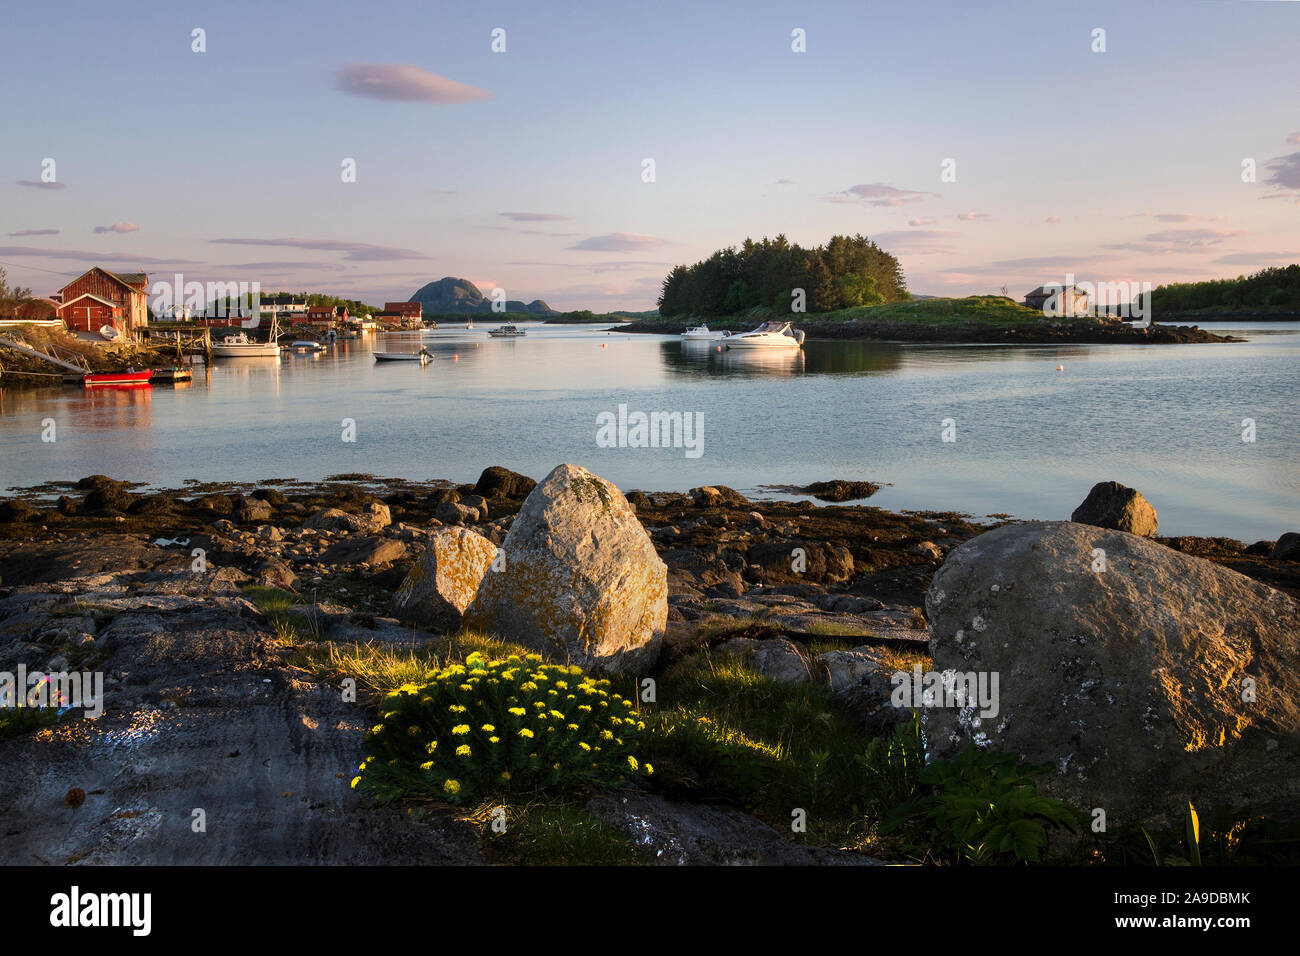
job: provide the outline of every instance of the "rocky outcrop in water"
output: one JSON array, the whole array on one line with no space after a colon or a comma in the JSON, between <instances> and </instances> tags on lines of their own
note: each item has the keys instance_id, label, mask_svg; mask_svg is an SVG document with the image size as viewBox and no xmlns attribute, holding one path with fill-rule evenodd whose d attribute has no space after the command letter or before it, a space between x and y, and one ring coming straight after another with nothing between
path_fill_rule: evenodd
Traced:
<instances>
[{"instance_id":1,"label":"rocky outcrop in water","mask_svg":"<svg viewBox=\"0 0 1300 956\"><path fill-rule=\"evenodd\" d=\"M1071 515L1072 521L1149 537L1154 536L1158 528L1156 509L1137 491L1112 480L1094 485L1085 499Z\"/></svg>"}]
</instances>

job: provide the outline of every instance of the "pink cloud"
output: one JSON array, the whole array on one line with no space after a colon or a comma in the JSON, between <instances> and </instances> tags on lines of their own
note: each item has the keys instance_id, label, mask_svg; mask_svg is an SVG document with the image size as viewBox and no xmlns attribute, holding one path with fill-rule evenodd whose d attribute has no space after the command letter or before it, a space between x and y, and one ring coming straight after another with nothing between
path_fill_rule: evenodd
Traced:
<instances>
[{"instance_id":1,"label":"pink cloud","mask_svg":"<svg viewBox=\"0 0 1300 956\"><path fill-rule=\"evenodd\" d=\"M350 63L338 70L336 76L336 89L358 96L391 101L419 101L440 104L451 104L490 99L494 95L488 91L463 84L412 65L400 64L384 64Z\"/></svg>"}]
</instances>

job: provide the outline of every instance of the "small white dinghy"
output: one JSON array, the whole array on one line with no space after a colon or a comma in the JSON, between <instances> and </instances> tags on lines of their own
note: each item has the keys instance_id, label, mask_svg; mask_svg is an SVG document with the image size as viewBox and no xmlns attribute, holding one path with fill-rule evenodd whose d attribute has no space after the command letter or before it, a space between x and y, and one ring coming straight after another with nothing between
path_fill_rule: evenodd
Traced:
<instances>
[{"instance_id":1,"label":"small white dinghy","mask_svg":"<svg viewBox=\"0 0 1300 956\"><path fill-rule=\"evenodd\" d=\"M752 331L727 337L726 342L727 349L746 349L801 348L806 334L802 331L793 330L790 322L778 321L768 321Z\"/></svg>"},{"instance_id":2,"label":"small white dinghy","mask_svg":"<svg viewBox=\"0 0 1300 956\"><path fill-rule=\"evenodd\" d=\"M687 330L680 335L683 340L713 340L730 337L732 332L726 330L717 332L709 330L707 323Z\"/></svg>"},{"instance_id":3,"label":"small white dinghy","mask_svg":"<svg viewBox=\"0 0 1300 956\"><path fill-rule=\"evenodd\" d=\"M109 325L104 325L99 330L100 336L109 342L116 341L121 337L121 333L115 326Z\"/></svg>"}]
</instances>

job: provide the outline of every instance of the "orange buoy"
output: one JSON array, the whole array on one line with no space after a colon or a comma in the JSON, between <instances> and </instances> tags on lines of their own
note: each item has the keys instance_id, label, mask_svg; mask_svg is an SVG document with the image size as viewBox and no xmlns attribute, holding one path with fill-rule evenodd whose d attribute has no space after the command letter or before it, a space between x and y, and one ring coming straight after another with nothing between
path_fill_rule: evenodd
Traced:
<instances>
[{"instance_id":1,"label":"orange buoy","mask_svg":"<svg viewBox=\"0 0 1300 956\"><path fill-rule=\"evenodd\" d=\"M1055 369L1059 372L1064 370L1064 369L1063 365L1059 364Z\"/></svg>"},{"instance_id":2,"label":"orange buoy","mask_svg":"<svg viewBox=\"0 0 1300 956\"><path fill-rule=\"evenodd\" d=\"M601 346L602 349L607 347L607 343L602 343Z\"/></svg>"}]
</instances>

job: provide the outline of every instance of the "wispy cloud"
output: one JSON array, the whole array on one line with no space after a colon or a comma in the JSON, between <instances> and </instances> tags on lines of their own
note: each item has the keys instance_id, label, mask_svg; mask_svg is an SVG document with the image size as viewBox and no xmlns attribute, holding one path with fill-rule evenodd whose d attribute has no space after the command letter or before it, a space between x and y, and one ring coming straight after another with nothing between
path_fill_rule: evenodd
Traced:
<instances>
[{"instance_id":1,"label":"wispy cloud","mask_svg":"<svg viewBox=\"0 0 1300 956\"><path fill-rule=\"evenodd\" d=\"M1248 266L1260 268L1272 265L1288 265L1294 263L1300 263L1300 251L1293 252L1249 252L1233 253L1218 257L1210 261L1217 264Z\"/></svg>"},{"instance_id":2,"label":"wispy cloud","mask_svg":"<svg viewBox=\"0 0 1300 956\"><path fill-rule=\"evenodd\" d=\"M669 244L667 240L647 235L619 232L586 238L567 248L572 250L585 251L612 252L641 251Z\"/></svg>"},{"instance_id":3,"label":"wispy cloud","mask_svg":"<svg viewBox=\"0 0 1300 956\"><path fill-rule=\"evenodd\" d=\"M1265 181L1270 183L1282 190L1300 190L1300 151L1284 156L1278 157L1265 164L1265 168L1270 172L1269 176Z\"/></svg>"},{"instance_id":4,"label":"wispy cloud","mask_svg":"<svg viewBox=\"0 0 1300 956\"><path fill-rule=\"evenodd\" d=\"M113 233L120 234L138 232L140 228L137 223L126 221L119 221L109 226L95 226L93 230L94 234Z\"/></svg>"},{"instance_id":5,"label":"wispy cloud","mask_svg":"<svg viewBox=\"0 0 1300 956\"><path fill-rule=\"evenodd\" d=\"M922 227L935 225L937 220L930 218L913 218L907 223L911 227Z\"/></svg>"},{"instance_id":6,"label":"wispy cloud","mask_svg":"<svg viewBox=\"0 0 1300 956\"><path fill-rule=\"evenodd\" d=\"M412 65L399 64L349 63L336 72L336 89L359 96L390 101L414 101L441 104L451 104L490 99L494 95L488 91L463 84Z\"/></svg>"},{"instance_id":7,"label":"wispy cloud","mask_svg":"<svg viewBox=\"0 0 1300 956\"><path fill-rule=\"evenodd\" d=\"M43 249L19 246L0 247L0 256L20 256L81 261L92 263L101 262L123 263L135 265L148 265L153 264L168 265L181 264L185 265L200 264L197 260L143 256L135 253L120 253L93 251Z\"/></svg>"},{"instance_id":8,"label":"wispy cloud","mask_svg":"<svg viewBox=\"0 0 1300 956\"><path fill-rule=\"evenodd\" d=\"M1207 216L1198 214L1178 213L1151 214L1147 212L1139 212L1127 218L1152 218L1158 221L1176 223L1186 223L1206 221L1220 221L1222 216Z\"/></svg>"},{"instance_id":9,"label":"wispy cloud","mask_svg":"<svg viewBox=\"0 0 1300 956\"><path fill-rule=\"evenodd\" d=\"M1174 229L1148 234L1143 237L1144 241L1152 243L1183 246L1189 248L1195 248L1218 244L1229 238L1247 235L1246 230L1200 228L1202 229Z\"/></svg>"},{"instance_id":10,"label":"wispy cloud","mask_svg":"<svg viewBox=\"0 0 1300 956\"><path fill-rule=\"evenodd\" d=\"M1286 139L1286 144L1300 144L1300 130L1289 134Z\"/></svg>"},{"instance_id":11,"label":"wispy cloud","mask_svg":"<svg viewBox=\"0 0 1300 956\"><path fill-rule=\"evenodd\" d=\"M774 185L788 185L795 184L793 180L786 178L781 178L775 181Z\"/></svg>"},{"instance_id":12,"label":"wispy cloud","mask_svg":"<svg viewBox=\"0 0 1300 956\"><path fill-rule=\"evenodd\" d=\"M989 214L973 210L957 214L956 219L963 221L984 221L990 218Z\"/></svg>"},{"instance_id":13,"label":"wispy cloud","mask_svg":"<svg viewBox=\"0 0 1300 956\"><path fill-rule=\"evenodd\" d=\"M1053 224L1061 222L1061 217L1057 215L1052 215L1047 217L1045 221Z\"/></svg>"},{"instance_id":14,"label":"wispy cloud","mask_svg":"<svg viewBox=\"0 0 1300 956\"><path fill-rule=\"evenodd\" d=\"M499 216L518 222L563 221L567 221L570 217L560 214L524 212L501 212Z\"/></svg>"},{"instance_id":15,"label":"wispy cloud","mask_svg":"<svg viewBox=\"0 0 1300 956\"><path fill-rule=\"evenodd\" d=\"M28 180L17 180L17 185L33 188L56 190L66 188L66 184L62 182L48 182Z\"/></svg>"},{"instance_id":16,"label":"wispy cloud","mask_svg":"<svg viewBox=\"0 0 1300 956\"><path fill-rule=\"evenodd\" d=\"M961 234L952 230L909 229L905 230L876 233L870 236L871 240L887 250L919 255L936 254L950 254L956 252L955 248L948 240Z\"/></svg>"},{"instance_id":17,"label":"wispy cloud","mask_svg":"<svg viewBox=\"0 0 1300 956\"><path fill-rule=\"evenodd\" d=\"M284 247L329 252L341 252L345 260L356 261L393 261L433 258L415 250L357 242L334 240L318 240L295 238L261 239L237 238L210 239L210 243L251 246Z\"/></svg>"},{"instance_id":18,"label":"wispy cloud","mask_svg":"<svg viewBox=\"0 0 1300 956\"><path fill-rule=\"evenodd\" d=\"M38 236L43 235L55 235L60 234L60 229L27 229L9 233L8 236L13 237Z\"/></svg>"},{"instance_id":19,"label":"wispy cloud","mask_svg":"<svg viewBox=\"0 0 1300 956\"><path fill-rule=\"evenodd\" d=\"M898 188L879 183L873 184L860 184L852 186L842 192L823 197L826 201L837 202L860 202L879 207L895 207L914 202L918 202L930 197L938 197L936 193Z\"/></svg>"}]
</instances>

